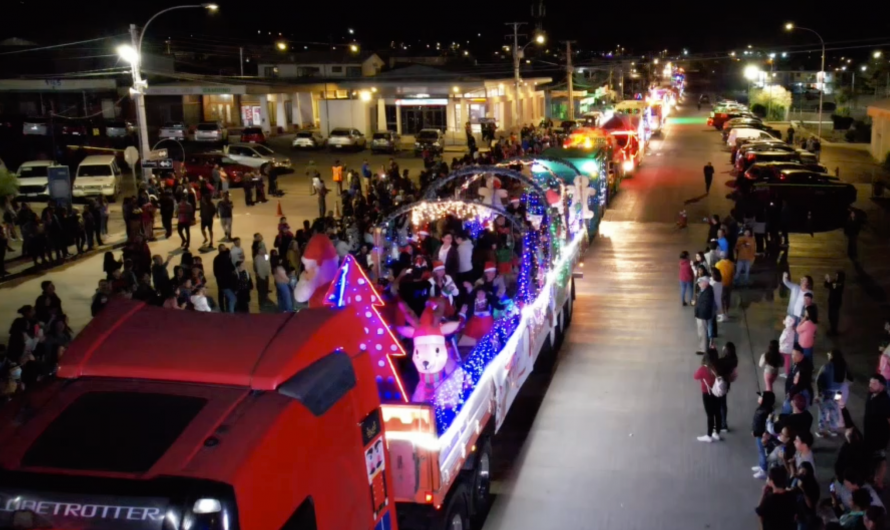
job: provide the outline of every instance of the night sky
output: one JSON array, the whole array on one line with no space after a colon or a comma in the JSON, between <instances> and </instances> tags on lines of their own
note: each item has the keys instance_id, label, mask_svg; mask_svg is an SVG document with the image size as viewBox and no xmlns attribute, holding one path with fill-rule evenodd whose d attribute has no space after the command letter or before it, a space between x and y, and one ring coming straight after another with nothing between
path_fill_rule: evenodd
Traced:
<instances>
[{"instance_id":1,"label":"night sky","mask_svg":"<svg viewBox=\"0 0 890 530\"><path fill-rule=\"evenodd\" d=\"M281 33L298 47L317 47L332 37L338 42L353 37L365 48L388 47L392 41L424 47L440 42L444 47L457 40L481 60L490 57L495 49L507 43L505 22L518 21L532 22L531 7L534 0L511 2L480 1L447 3L411 0L314 1L274 0L255 1L219 0L219 12L211 14L199 9L177 11L163 15L153 22L147 40L159 40L170 37L210 50L235 50L243 44L272 42ZM544 28L553 46L557 40L572 39L584 50L609 50L621 45L637 54L668 48L673 54L686 47L691 55L719 53L751 46L791 51L802 46L818 46L814 35L801 32L790 35L781 28L787 20L818 30L825 40L864 56L890 42L890 25L885 17L866 15L864 6L850 9L791 6L784 10L771 10L751 4L716 4L712 2L661 2L656 8L633 2L575 2L547 0ZM130 22L140 26L159 9L185 2L163 1L124 2L105 0L58 2L14 0L4 7L8 22L5 38L14 36L29 39L43 45L125 33ZM348 34L347 28L355 29L354 37Z\"/></svg>"}]
</instances>

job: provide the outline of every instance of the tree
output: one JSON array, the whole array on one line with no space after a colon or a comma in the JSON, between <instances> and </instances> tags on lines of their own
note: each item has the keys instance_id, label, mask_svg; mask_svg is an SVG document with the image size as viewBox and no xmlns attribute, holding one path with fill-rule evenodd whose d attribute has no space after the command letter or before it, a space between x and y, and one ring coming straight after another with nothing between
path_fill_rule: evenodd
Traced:
<instances>
[{"instance_id":1,"label":"tree","mask_svg":"<svg viewBox=\"0 0 890 530\"><path fill-rule=\"evenodd\" d=\"M325 297L327 305L337 308L355 306L365 324L363 330L344 330L344 333L358 333L366 336L366 341L360 343L360 349L369 354L372 360L380 398L386 400L407 402L409 398L391 357L401 357L406 355L400 341L392 332L380 314L377 308L385 305L379 294L352 255L347 255L344 259L337 276L329 288Z\"/></svg>"},{"instance_id":2,"label":"tree","mask_svg":"<svg viewBox=\"0 0 890 530\"><path fill-rule=\"evenodd\" d=\"M762 89L752 89L749 96L750 105L760 104L767 109L767 119L778 121L784 120L787 109L791 108L792 97L791 93L783 87L778 85L767 85Z\"/></svg>"},{"instance_id":3,"label":"tree","mask_svg":"<svg viewBox=\"0 0 890 530\"><path fill-rule=\"evenodd\" d=\"M0 204L4 204L9 199L14 197L18 194L19 184L18 180L14 174L7 169L3 168L0 168Z\"/></svg>"}]
</instances>

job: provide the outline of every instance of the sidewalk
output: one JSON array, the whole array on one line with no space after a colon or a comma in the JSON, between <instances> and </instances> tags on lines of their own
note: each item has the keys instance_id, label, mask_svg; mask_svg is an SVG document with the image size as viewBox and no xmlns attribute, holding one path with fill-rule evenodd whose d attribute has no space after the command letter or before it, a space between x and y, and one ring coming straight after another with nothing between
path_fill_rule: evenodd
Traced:
<instances>
[{"instance_id":1,"label":"sidewalk","mask_svg":"<svg viewBox=\"0 0 890 530\"><path fill-rule=\"evenodd\" d=\"M486 522L486 530L540 528L652 528L684 530L691 528L746 530L758 526L754 512L764 483L753 478L750 469L758 460L749 425L763 381L757 362L770 341L778 338L787 305L787 290L776 282L787 264L754 263L754 289L736 289L729 321L719 325L718 348L732 340L739 356L738 378L728 395L728 422L730 430L722 442L707 444L695 440L706 428L699 383L691 379L702 358L695 355L696 334L692 307L680 307L676 260L680 251L698 248L708 233L703 224L681 231L666 223L605 222L602 232L610 236L596 239L586 257L585 278L576 282L577 297L574 318L553 377L512 473L498 487L498 498ZM869 239L863 242L874 284L865 282L844 257L842 234L791 235L790 271L794 280L807 273L816 278L816 302L825 308L827 293L821 287L821 277L838 268L850 268L839 338L826 338L824 324L817 335L815 364L817 369L826 361L825 353L834 346L845 351L855 378L848 407L855 422L861 427L867 374L874 372L884 302L873 298L880 285L888 285L890 273L879 258L886 244ZM842 437L815 440L816 473L825 499ZM774 387L780 400L784 391L783 379ZM810 409L818 419L818 408Z\"/></svg>"}]
</instances>

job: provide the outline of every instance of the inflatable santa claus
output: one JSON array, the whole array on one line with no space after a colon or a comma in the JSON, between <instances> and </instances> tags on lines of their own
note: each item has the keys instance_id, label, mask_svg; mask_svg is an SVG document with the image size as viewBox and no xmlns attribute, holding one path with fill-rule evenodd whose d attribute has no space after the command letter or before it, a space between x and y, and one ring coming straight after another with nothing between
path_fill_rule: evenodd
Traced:
<instances>
[{"instance_id":1,"label":"inflatable santa claus","mask_svg":"<svg viewBox=\"0 0 890 530\"><path fill-rule=\"evenodd\" d=\"M309 308L324 307L325 295L330 285L336 277L339 267L339 259L338 254L331 240L325 234L315 234L309 241L302 256L302 262L305 268L301 275L295 288L294 295L297 302L304 303L308 302Z\"/></svg>"}]
</instances>

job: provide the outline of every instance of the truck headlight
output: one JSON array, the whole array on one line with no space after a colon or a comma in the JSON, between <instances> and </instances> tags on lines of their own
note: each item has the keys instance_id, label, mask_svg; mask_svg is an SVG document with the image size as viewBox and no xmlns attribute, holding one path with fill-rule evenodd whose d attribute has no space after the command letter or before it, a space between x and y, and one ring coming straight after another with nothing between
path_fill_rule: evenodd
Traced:
<instances>
[{"instance_id":1,"label":"truck headlight","mask_svg":"<svg viewBox=\"0 0 890 530\"><path fill-rule=\"evenodd\" d=\"M200 498L194 503L192 512L195 514L202 514L217 513L221 511L221 504L219 500L214 498Z\"/></svg>"}]
</instances>

